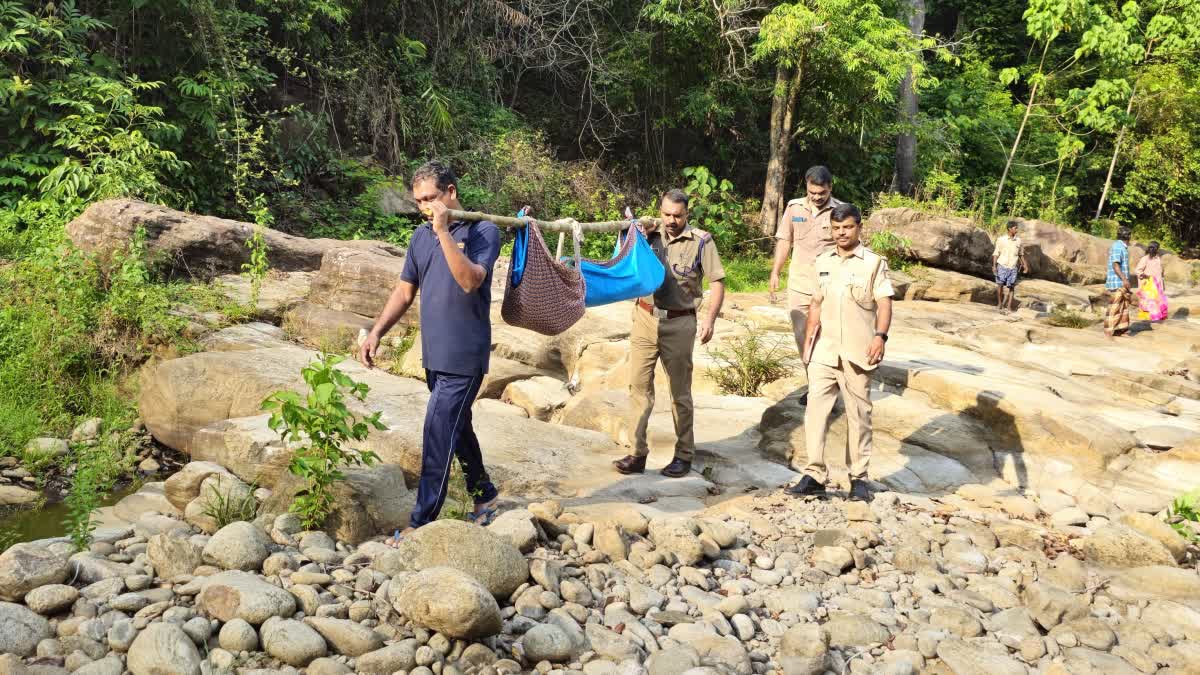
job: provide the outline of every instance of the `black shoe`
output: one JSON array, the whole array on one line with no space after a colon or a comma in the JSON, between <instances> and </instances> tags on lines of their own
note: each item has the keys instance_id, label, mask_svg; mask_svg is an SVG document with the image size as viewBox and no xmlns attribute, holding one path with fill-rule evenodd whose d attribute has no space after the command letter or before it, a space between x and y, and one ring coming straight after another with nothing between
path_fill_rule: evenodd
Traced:
<instances>
[{"instance_id":1,"label":"black shoe","mask_svg":"<svg viewBox=\"0 0 1200 675\"><path fill-rule=\"evenodd\" d=\"M873 498L871 490L865 480L851 480L850 499L856 501L871 502Z\"/></svg>"},{"instance_id":2,"label":"black shoe","mask_svg":"<svg viewBox=\"0 0 1200 675\"><path fill-rule=\"evenodd\" d=\"M786 489L789 494L796 496L824 496L826 492L825 486L810 476L806 475L797 484Z\"/></svg>"},{"instance_id":3,"label":"black shoe","mask_svg":"<svg viewBox=\"0 0 1200 675\"><path fill-rule=\"evenodd\" d=\"M686 476L691 471L691 462L675 458L672 462L663 468L660 472L661 475L672 478L678 478Z\"/></svg>"},{"instance_id":4,"label":"black shoe","mask_svg":"<svg viewBox=\"0 0 1200 675\"><path fill-rule=\"evenodd\" d=\"M644 473L646 465L646 456L639 457L631 455L628 455L623 458L613 462L614 466L619 473L628 475L631 474L640 474Z\"/></svg>"}]
</instances>

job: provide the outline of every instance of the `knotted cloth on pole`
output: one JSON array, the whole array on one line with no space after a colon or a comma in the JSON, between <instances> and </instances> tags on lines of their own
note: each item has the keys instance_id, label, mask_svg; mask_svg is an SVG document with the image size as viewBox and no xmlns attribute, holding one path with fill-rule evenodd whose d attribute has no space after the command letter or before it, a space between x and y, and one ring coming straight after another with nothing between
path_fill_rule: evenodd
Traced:
<instances>
[{"instance_id":1,"label":"knotted cloth on pole","mask_svg":"<svg viewBox=\"0 0 1200 675\"><path fill-rule=\"evenodd\" d=\"M536 220L540 229L544 232L570 233L576 223L584 233L620 232L635 224L645 227L658 227L661 223L659 218L645 217L634 219L581 223L572 218L564 218L548 221L527 217L519 217L501 216L479 212L455 210L451 209L448 214L450 221L467 221L476 222L485 220L490 221L501 227L510 228L525 227L528 222Z\"/></svg>"}]
</instances>

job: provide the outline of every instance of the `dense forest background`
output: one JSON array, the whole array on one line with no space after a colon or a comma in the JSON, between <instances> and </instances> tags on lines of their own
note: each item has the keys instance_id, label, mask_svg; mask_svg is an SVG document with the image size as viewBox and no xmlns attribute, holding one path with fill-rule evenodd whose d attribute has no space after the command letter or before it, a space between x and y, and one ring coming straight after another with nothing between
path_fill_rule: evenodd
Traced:
<instances>
[{"instance_id":1,"label":"dense forest background","mask_svg":"<svg viewBox=\"0 0 1200 675\"><path fill-rule=\"evenodd\" d=\"M531 204L538 215L615 218L628 206L647 213L660 189L681 185L694 195L693 220L716 234L724 256L766 279L764 252L783 202L802 193L800 179L809 164L826 163L836 175L835 194L864 206L905 205L967 215L989 227L1011 215L1052 220L1109 236L1119 222L1178 251L1200 243L1200 0L504 0L67 0L39 2L0 0L0 452L14 452L39 431L61 429L82 414L132 420L125 372L164 345L181 348L180 302L203 309L212 296L156 277L137 253L102 265L66 245L62 225L96 199L130 196L316 236L384 238L403 244L418 221L401 206L408 171L428 157L446 158L459 170L466 205L503 214Z\"/></svg>"}]
</instances>

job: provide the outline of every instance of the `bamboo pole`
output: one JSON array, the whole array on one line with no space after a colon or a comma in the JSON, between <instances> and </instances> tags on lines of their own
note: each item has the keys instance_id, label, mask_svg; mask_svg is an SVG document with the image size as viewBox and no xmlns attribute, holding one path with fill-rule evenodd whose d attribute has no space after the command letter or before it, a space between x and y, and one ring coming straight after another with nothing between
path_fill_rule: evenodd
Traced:
<instances>
[{"instance_id":1,"label":"bamboo pole","mask_svg":"<svg viewBox=\"0 0 1200 675\"><path fill-rule=\"evenodd\" d=\"M493 222L497 225L506 228L524 227L530 221L536 221L540 229L544 232L570 232L577 221L571 218L563 218L551 221L545 221L526 217L520 218L496 215L479 212L455 210L451 209L448 214L450 220L472 221L476 222L486 220ZM578 223L584 233L617 232L625 230L633 223L648 227L657 227L661 222L659 218L644 217L634 220L623 220L586 223Z\"/></svg>"}]
</instances>

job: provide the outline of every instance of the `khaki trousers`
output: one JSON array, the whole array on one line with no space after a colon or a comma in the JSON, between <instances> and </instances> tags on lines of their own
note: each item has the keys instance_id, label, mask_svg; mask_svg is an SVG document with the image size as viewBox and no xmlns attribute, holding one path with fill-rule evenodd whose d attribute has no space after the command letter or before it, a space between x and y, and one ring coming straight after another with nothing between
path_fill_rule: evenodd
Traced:
<instances>
[{"instance_id":1,"label":"khaki trousers","mask_svg":"<svg viewBox=\"0 0 1200 675\"><path fill-rule=\"evenodd\" d=\"M804 343L806 335L806 325L809 308L811 304L811 294L803 293L788 288L788 296L791 322L798 351L802 356L804 349Z\"/></svg>"},{"instance_id":2,"label":"khaki trousers","mask_svg":"<svg viewBox=\"0 0 1200 675\"><path fill-rule=\"evenodd\" d=\"M825 459L825 445L828 422L839 391L842 395L847 422L847 446L844 450L850 478L863 480L867 478L872 442L871 416L872 404L869 395L870 372L844 360L839 360L839 366L833 367L813 362L807 368L809 383L808 402L804 419L806 448L809 461L803 472L823 484L827 482L828 474Z\"/></svg>"},{"instance_id":3,"label":"khaki trousers","mask_svg":"<svg viewBox=\"0 0 1200 675\"><path fill-rule=\"evenodd\" d=\"M676 437L675 458L691 462L694 454L693 414L694 410L692 395L693 352L697 329L697 320L695 314L660 320L634 304L630 342L630 388L634 449L636 456L646 456L649 452L647 437L648 423L653 410L655 393L654 382L656 362L661 360L668 377L672 401L672 412Z\"/></svg>"}]
</instances>

